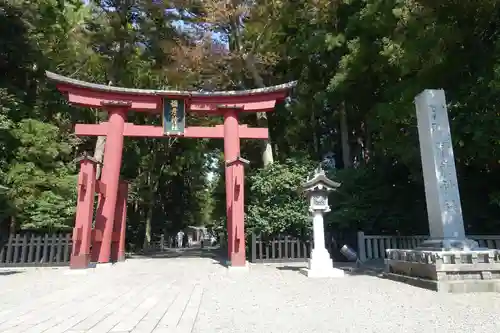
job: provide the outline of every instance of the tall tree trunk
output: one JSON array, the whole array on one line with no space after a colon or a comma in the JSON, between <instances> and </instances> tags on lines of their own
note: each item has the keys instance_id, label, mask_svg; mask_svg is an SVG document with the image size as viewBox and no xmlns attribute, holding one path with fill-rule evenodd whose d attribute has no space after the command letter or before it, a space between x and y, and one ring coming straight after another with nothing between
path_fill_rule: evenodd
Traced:
<instances>
[{"instance_id":1,"label":"tall tree trunk","mask_svg":"<svg viewBox=\"0 0 500 333\"><path fill-rule=\"evenodd\" d=\"M12 236L16 234L17 228L17 222L15 216L11 216L10 222L9 233Z\"/></svg>"},{"instance_id":2,"label":"tall tree trunk","mask_svg":"<svg viewBox=\"0 0 500 333\"><path fill-rule=\"evenodd\" d=\"M104 154L106 140L106 136L99 136L97 139L94 151L94 157L99 163L97 164L96 171L96 179L100 179L102 169L102 165Z\"/></svg>"},{"instance_id":3,"label":"tall tree trunk","mask_svg":"<svg viewBox=\"0 0 500 333\"><path fill-rule=\"evenodd\" d=\"M350 168L352 165L350 148L349 141L349 135L346 111L345 102L342 102L340 106L340 126L341 138L342 156L344 168Z\"/></svg>"},{"instance_id":4,"label":"tall tree trunk","mask_svg":"<svg viewBox=\"0 0 500 333\"><path fill-rule=\"evenodd\" d=\"M143 246L143 249L147 249L150 245L151 244L152 232L152 221L153 209L152 204L148 204L147 211L147 213L145 221L145 234Z\"/></svg>"},{"instance_id":5,"label":"tall tree trunk","mask_svg":"<svg viewBox=\"0 0 500 333\"><path fill-rule=\"evenodd\" d=\"M369 126L365 123L365 163L368 164L371 158L371 135Z\"/></svg>"},{"instance_id":6,"label":"tall tree trunk","mask_svg":"<svg viewBox=\"0 0 500 333\"><path fill-rule=\"evenodd\" d=\"M231 28L231 35L232 39L230 44L241 56L245 67L251 75L255 85L259 88L263 88L265 87L263 79L258 71L255 63L254 48L248 51L244 51L242 32L243 25L242 24L240 15L233 15L229 20ZM274 162L271 137L267 140L261 140L261 154L264 167L268 166ZM260 127L268 127L268 119L265 112L259 112L256 114L257 120L257 125ZM238 5L233 2L233 7L237 9Z\"/></svg>"},{"instance_id":7,"label":"tall tree trunk","mask_svg":"<svg viewBox=\"0 0 500 333\"><path fill-rule=\"evenodd\" d=\"M121 38L118 42L118 48L111 61L110 67L108 69L108 87L121 82L120 81L120 77L124 68L126 67L125 60L125 54L124 56L126 42L124 38ZM130 9L130 4L129 0L124 2L117 2L117 8L116 12L119 13L121 23L118 32L124 36L128 31L128 25L127 14ZM103 162L103 158L105 151L106 136L99 136L96 142L94 153L94 158L101 163ZM98 118L99 121L104 121L107 117L107 112L100 112ZM96 171L96 178L100 179L102 170L101 165L98 164Z\"/></svg>"},{"instance_id":8,"label":"tall tree trunk","mask_svg":"<svg viewBox=\"0 0 500 333\"><path fill-rule=\"evenodd\" d=\"M106 136L98 136L97 140L96 141L94 152L94 158L99 162L96 167L96 179L99 180L101 175L102 170L103 156L104 158L106 140ZM107 112L102 111L98 111L96 114L97 121L100 122L104 121L107 117ZM109 81L107 86L111 86L113 81Z\"/></svg>"},{"instance_id":9,"label":"tall tree trunk","mask_svg":"<svg viewBox=\"0 0 500 333\"><path fill-rule=\"evenodd\" d=\"M321 152L321 145L319 129L318 122L316 116L316 114L314 108L310 114L311 118L310 121L312 133L313 143L313 148L315 157L320 160L322 159Z\"/></svg>"},{"instance_id":10,"label":"tall tree trunk","mask_svg":"<svg viewBox=\"0 0 500 333\"><path fill-rule=\"evenodd\" d=\"M154 203L154 197L157 192L159 183L159 178L157 174L161 174L161 171L159 172L156 164L157 160L157 156L160 150L157 145L157 141L152 141L150 151L156 152L153 156L149 164L149 167L147 181L147 204L146 202L147 209L147 213L145 221L145 229L144 242L143 247L146 248L150 245L152 237L152 222ZM153 172L157 170L154 177Z\"/></svg>"},{"instance_id":11,"label":"tall tree trunk","mask_svg":"<svg viewBox=\"0 0 500 333\"><path fill-rule=\"evenodd\" d=\"M252 53L248 53L245 57L245 62L247 69L251 74L255 85L259 88L265 88L264 82L262 77L258 71L255 64L255 58ZM271 137L267 140L262 140L262 146L261 150L262 154L262 160L264 167L268 166L274 162L274 158L273 154ZM268 120L266 112L257 112L257 125L260 127L268 127Z\"/></svg>"},{"instance_id":12,"label":"tall tree trunk","mask_svg":"<svg viewBox=\"0 0 500 333\"><path fill-rule=\"evenodd\" d=\"M152 170L148 171L148 180L147 178L148 192L147 199L148 201L146 205L147 212L145 220L145 230L143 248L146 249L150 246L152 235L151 230L152 232L152 224L153 206L153 202L152 198L154 194L153 192L152 181Z\"/></svg>"},{"instance_id":13,"label":"tall tree trunk","mask_svg":"<svg viewBox=\"0 0 500 333\"><path fill-rule=\"evenodd\" d=\"M2 250L5 245L8 241L10 234L10 225L11 225L10 221L11 217L0 222L0 251Z\"/></svg>"}]
</instances>

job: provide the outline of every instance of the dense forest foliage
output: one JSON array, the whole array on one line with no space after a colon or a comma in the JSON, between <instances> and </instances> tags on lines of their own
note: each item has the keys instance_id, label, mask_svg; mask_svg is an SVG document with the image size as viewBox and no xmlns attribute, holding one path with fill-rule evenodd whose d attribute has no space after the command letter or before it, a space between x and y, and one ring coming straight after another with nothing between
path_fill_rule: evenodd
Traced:
<instances>
[{"instance_id":1,"label":"dense forest foliage","mask_svg":"<svg viewBox=\"0 0 500 333\"><path fill-rule=\"evenodd\" d=\"M306 205L295 189L325 156L335 156L337 171L330 172L343 186L331 199L333 208L327 219L331 229L346 231L361 229L369 233L427 233L426 211L413 97L425 88L444 88L447 96L464 216L468 233L500 233L500 116L495 104L500 101L500 6L497 1L361 0L300 0L294 1L260 0L251 1L235 0L86 0L0 0L0 86L0 186L0 217L3 232L25 230L48 232L70 230L74 219L77 167L73 160L86 150L101 160L105 138L74 137L73 123L96 123L106 119L101 111L70 106L43 74L47 70L86 81L125 87L206 90L249 89L299 80L295 91L271 114L251 115L240 120L250 125L269 126L271 139L266 142L243 141L242 155L252 162L247 172L247 228L271 232L301 233L308 225ZM158 234L171 232L187 225L203 224L221 228L224 224L224 194L221 140L167 139L126 139L121 176L132 183L128 212L128 241L134 247L141 247ZM130 113L128 121L138 124L159 124L159 118ZM222 121L216 118L188 117L188 124L211 125Z\"/></svg>"}]
</instances>

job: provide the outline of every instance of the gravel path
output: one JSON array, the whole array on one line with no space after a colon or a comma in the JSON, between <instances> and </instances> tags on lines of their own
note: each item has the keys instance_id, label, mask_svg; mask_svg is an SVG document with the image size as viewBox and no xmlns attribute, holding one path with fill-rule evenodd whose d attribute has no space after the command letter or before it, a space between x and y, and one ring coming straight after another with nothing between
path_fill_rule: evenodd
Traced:
<instances>
[{"instance_id":1,"label":"gravel path","mask_svg":"<svg viewBox=\"0 0 500 333\"><path fill-rule=\"evenodd\" d=\"M246 332L286 333L295 332L379 332L384 333L439 332L500 333L500 294L440 294L399 283L364 275L350 276L339 279L306 279L293 266L279 267L275 265L252 265L249 272L229 272L210 258L170 258L166 259L132 259L114 266L90 270L85 274L72 274L67 268L51 269L27 269L15 274L6 275L5 270L0 271L0 332L137 332L141 333L186 332Z\"/></svg>"}]
</instances>

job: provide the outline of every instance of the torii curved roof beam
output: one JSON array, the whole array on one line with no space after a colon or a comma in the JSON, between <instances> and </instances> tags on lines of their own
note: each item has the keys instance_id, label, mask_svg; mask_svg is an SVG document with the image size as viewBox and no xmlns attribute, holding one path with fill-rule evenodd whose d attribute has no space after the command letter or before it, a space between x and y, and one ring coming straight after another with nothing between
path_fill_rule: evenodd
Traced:
<instances>
[{"instance_id":1,"label":"torii curved roof beam","mask_svg":"<svg viewBox=\"0 0 500 333\"><path fill-rule=\"evenodd\" d=\"M162 100L166 97L174 99L184 99L188 106L188 111L201 112L215 111L219 107L237 107L245 111L255 112L272 111L277 100L283 100L291 89L296 85L296 81L270 87L238 91L221 91L211 92L189 91L159 90L124 88L86 82L74 79L47 71L46 74L47 78L55 82L60 91L67 94L70 103L89 107L98 107L111 102L131 104L131 109L138 111L161 112Z\"/></svg>"}]
</instances>

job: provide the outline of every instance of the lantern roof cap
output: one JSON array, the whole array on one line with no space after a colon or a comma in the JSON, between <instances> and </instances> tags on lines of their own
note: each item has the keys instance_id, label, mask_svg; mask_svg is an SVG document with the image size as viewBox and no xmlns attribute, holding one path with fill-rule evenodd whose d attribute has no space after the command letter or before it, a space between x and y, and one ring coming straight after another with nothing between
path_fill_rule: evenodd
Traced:
<instances>
[{"instance_id":1,"label":"lantern roof cap","mask_svg":"<svg viewBox=\"0 0 500 333\"><path fill-rule=\"evenodd\" d=\"M326 175L320 164L315 171L313 176L307 180L304 184L300 185L303 192L308 192L312 191L321 190L331 191L336 189L341 186L341 183L336 182L330 179Z\"/></svg>"}]
</instances>

